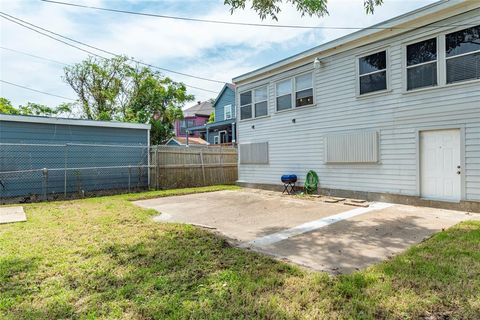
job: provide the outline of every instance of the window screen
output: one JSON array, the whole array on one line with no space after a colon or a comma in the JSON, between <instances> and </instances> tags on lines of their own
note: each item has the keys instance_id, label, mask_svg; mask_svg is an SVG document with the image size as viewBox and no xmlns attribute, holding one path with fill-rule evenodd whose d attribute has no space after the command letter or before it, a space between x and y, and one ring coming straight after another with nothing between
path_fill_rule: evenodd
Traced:
<instances>
[{"instance_id":1,"label":"window screen","mask_svg":"<svg viewBox=\"0 0 480 320\"><path fill-rule=\"evenodd\" d=\"M382 51L374 54L359 58L359 88L360 94L364 94L388 89L387 88L387 80L386 51Z\"/></svg>"},{"instance_id":2,"label":"window screen","mask_svg":"<svg viewBox=\"0 0 480 320\"><path fill-rule=\"evenodd\" d=\"M254 95L255 105L254 103L255 109L255 117L257 117L264 116L268 114L268 107L267 96L268 98L267 90L267 86L260 88L254 90Z\"/></svg>"},{"instance_id":3,"label":"window screen","mask_svg":"<svg viewBox=\"0 0 480 320\"><path fill-rule=\"evenodd\" d=\"M291 109L292 107L292 81L293 80L290 79L276 83L276 99L277 111L285 110L287 109Z\"/></svg>"},{"instance_id":4,"label":"window screen","mask_svg":"<svg viewBox=\"0 0 480 320\"><path fill-rule=\"evenodd\" d=\"M249 91L240 94L240 117L243 121L243 119L248 119L252 118L252 93L253 92Z\"/></svg>"},{"instance_id":5,"label":"window screen","mask_svg":"<svg viewBox=\"0 0 480 320\"><path fill-rule=\"evenodd\" d=\"M303 75L297 76L295 79L295 88L296 92L295 97L295 106L300 107L314 104L313 103L313 80L312 73L308 73Z\"/></svg>"},{"instance_id":6,"label":"window screen","mask_svg":"<svg viewBox=\"0 0 480 320\"><path fill-rule=\"evenodd\" d=\"M480 79L480 26L473 27L445 35L446 65L447 83L452 83L469 80Z\"/></svg>"},{"instance_id":7,"label":"window screen","mask_svg":"<svg viewBox=\"0 0 480 320\"><path fill-rule=\"evenodd\" d=\"M411 90L426 87L437 86L437 41L436 37L431 39L415 43L407 46L407 90Z\"/></svg>"}]
</instances>

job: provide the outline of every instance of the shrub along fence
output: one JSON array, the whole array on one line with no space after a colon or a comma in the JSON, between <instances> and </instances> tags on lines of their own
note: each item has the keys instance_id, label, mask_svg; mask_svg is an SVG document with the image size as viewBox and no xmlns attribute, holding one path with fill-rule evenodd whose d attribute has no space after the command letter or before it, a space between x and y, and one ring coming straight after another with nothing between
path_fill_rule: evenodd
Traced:
<instances>
[{"instance_id":1,"label":"shrub along fence","mask_svg":"<svg viewBox=\"0 0 480 320\"><path fill-rule=\"evenodd\" d=\"M183 147L123 145L77 144L24 144L0 143L0 203L13 202L26 202L84 197L150 189L161 189L212 185L217 184L233 184L237 179L237 150L232 147Z\"/></svg>"}]
</instances>

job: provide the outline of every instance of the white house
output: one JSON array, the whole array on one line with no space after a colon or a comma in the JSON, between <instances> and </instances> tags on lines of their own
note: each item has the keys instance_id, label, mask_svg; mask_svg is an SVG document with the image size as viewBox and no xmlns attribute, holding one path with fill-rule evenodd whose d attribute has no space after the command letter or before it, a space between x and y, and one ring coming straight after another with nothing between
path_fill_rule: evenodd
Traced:
<instances>
[{"instance_id":1,"label":"white house","mask_svg":"<svg viewBox=\"0 0 480 320\"><path fill-rule=\"evenodd\" d=\"M391 201L476 210L480 210L480 1L441 1L319 46L299 54L235 78L239 137L239 184L269 187L280 184L280 175L287 173L297 174L301 184L310 169L319 173L321 192L346 196L354 196Z\"/></svg>"}]
</instances>

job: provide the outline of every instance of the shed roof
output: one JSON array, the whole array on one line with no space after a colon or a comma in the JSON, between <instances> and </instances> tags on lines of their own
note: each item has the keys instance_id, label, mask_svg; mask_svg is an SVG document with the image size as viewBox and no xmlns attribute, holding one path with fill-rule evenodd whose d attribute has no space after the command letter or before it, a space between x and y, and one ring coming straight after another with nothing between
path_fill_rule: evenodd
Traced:
<instances>
[{"instance_id":1,"label":"shed roof","mask_svg":"<svg viewBox=\"0 0 480 320\"><path fill-rule=\"evenodd\" d=\"M194 137L189 137L188 140L188 144L191 145L208 145L207 141L203 140L202 138ZM187 138L185 137L173 137L165 144L169 144L170 141L174 141L178 143L180 145L187 145Z\"/></svg>"},{"instance_id":2,"label":"shed roof","mask_svg":"<svg viewBox=\"0 0 480 320\"><path fill-rule=\"evenodd\" d=\"M76 119L55 117L37 116L14 115L6 114L0 114L0 121L9 121L16 122L35 123L52 124L65 125L86 126L101 127L120 128L141 129L148 130L152 127L150 124L130 123L125 122L109 121L101 121L81 119Z\"/></svg>"}]
</instances>

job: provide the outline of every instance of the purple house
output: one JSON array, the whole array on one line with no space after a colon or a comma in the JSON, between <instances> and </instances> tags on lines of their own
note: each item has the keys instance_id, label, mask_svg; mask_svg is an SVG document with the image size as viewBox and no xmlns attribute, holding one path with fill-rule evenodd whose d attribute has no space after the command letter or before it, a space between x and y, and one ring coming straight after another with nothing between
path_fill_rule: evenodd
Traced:
<instances>
[{"instance_id":1,"label":"purple house","mask_svg":"<svg viewBox=\"0 0 480 320\"><path fill-rule=\"evenodd\" d=\"M188 131L188 137L203 138L200 132L191 132L187 129L189 128L203 125L208 122L210 115L214 110L212 104L208 101L203 102L199 101L195 105L183 111L184 115L184 120L177 120L175 124L175 137L186 137Z\"/></svg>"}]
</instances>

